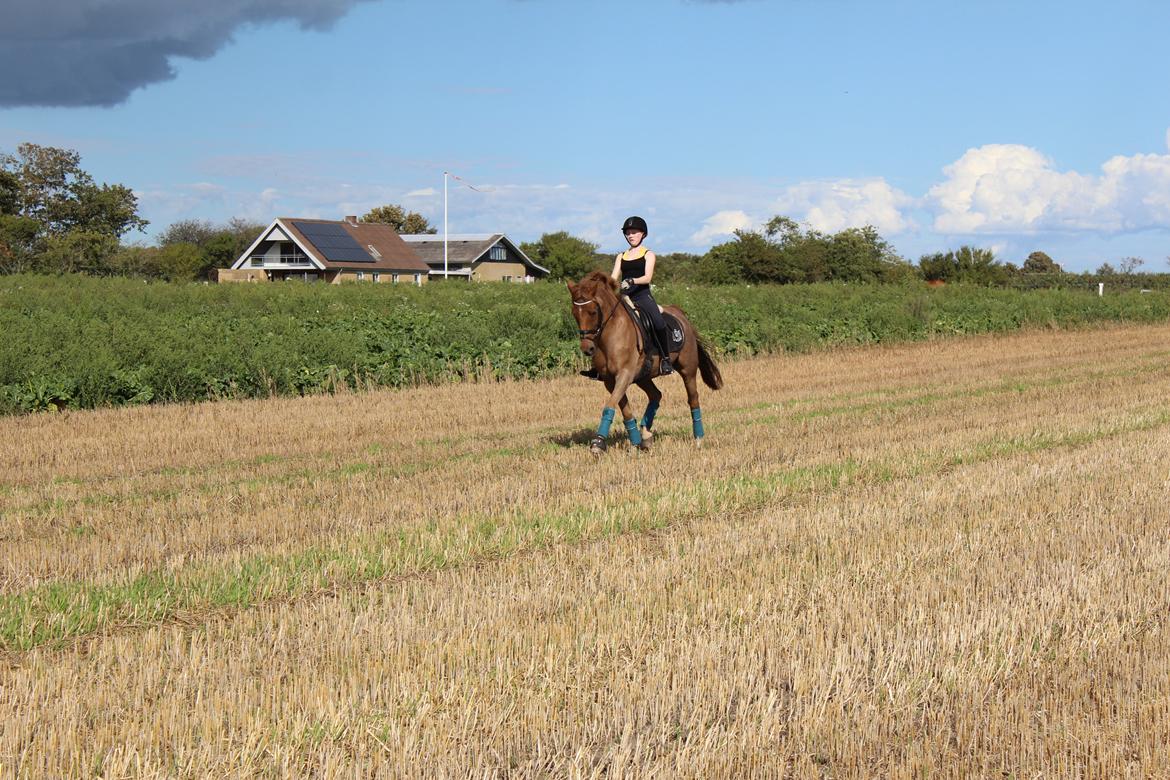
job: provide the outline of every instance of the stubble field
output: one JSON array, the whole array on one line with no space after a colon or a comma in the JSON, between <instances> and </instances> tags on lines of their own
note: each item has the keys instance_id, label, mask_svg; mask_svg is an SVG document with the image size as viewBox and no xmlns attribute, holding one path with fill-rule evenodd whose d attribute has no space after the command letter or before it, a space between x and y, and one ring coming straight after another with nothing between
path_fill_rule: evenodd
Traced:
<instances>
[{"instance_id":1,"label":"stubble field","mask_svg":"<svg viewBox=\"0 0 1170 780\"><path fill-rule=\"evenodd\" d=\"M599 385L579 378L0 419L0 777L1170 777L1170 325L936 341L906 346L765 358L722 365L726 389L702 392L707 444L695 450L680 381L668 381L653 452L630 453L621 438L597 461L586 450L604 395Z\"/></svg>"}]
</instances>

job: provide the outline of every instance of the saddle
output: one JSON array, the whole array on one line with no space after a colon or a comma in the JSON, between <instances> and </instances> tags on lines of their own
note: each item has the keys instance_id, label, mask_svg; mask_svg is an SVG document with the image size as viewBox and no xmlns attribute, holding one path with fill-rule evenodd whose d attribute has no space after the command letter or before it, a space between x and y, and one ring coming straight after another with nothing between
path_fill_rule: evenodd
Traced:
<instances>
[{"instance_id":1,"label":"saddle","mask_svg":"<svg viewBox=\"0 0 1170 780\"><path fill-rule=\"evenodd\" d=\"M623 298L623 303L639 327L645 354L650 356L659 354L658 346L652 324L646 315L630 303L628 299ZM685 342L685 333L681 323L673 314L662 312L667 328L668 344L664 345L668 352L672 354L679 352Z\"/></svg>"}]
</instances>

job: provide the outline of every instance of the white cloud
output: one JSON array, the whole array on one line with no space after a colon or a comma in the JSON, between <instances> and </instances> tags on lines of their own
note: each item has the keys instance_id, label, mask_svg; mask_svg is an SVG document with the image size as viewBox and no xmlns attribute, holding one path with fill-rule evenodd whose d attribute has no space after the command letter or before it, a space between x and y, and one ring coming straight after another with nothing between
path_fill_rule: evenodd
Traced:
<instances>
[{"instance_id":1,"label":"white cloud","mask_svg":"<svg viewBox=\"0 0 1170 780\"><path fill-rule=\"evenodd\" d=\"M931 188L927 197L936 209L935 228L943 233L1025 233L1076 230L1113 232L1170 226L1170 155L1115 156L1104 164L1098 176L1056 170L1052 161L1038 151L1027 146L994 144L968 150L960 159L943 169L947 179Z\"/></svg>"},{"instance_id":2,"label":"white cloud","mask_svg":"<svg viewBox=\"0 0 1170 780\"><path fill-rule=\"evenodd\" d=\"M704 220L703 227L690 236L690 242L697 245L711 242L718 238L728 238L734 235L735 231L750 229L754 221L744 212L740 210L725 210L716 213Z\"/></svg>"},{"instance_id":3,"label":"white cloud","mask_svg":"<svg viewBox=\"0 0 1170 780\"><path fill-rule=\"evenodd\" d=\"M911 227L912 223L902 210L914 204L914 199L881 179L843 180L805 182L788 187L774 203L773 212L785 215L807 223L817 231L836 232L847 228L871 225L884 233L900 233Z\"/></svg>"},{"instance_id":4,"label":"white cloud","mask_svg":"<svg viewBox=\"0 0 1170 780\"><path fill-rule=\"evenodd\" d=\"M423 188L409 191L402 197L406 198L425 197L435 196L438 192L433 188Z\"/></svg>"}]
</instances>

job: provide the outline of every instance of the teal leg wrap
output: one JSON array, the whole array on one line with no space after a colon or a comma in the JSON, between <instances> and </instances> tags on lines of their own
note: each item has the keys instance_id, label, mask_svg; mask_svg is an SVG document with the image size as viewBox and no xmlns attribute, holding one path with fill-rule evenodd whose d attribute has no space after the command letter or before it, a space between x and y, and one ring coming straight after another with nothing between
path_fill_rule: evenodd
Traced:
<instances>
[{"instance_id":1,"label":"teal leg wrap","mask_svg":"<svg viewBox=\"0 0 1170 780\"><path fill-rule=\"evenodd\" d=\"M630 443L635 446L640 445L642 440L638 425L638 421L632 418L624 422L628 433Z\"/></svg>"},{"instance_id":2,"label":"teal leg wrap","mask_svg":"<svg viewBox=\"0 0 1170 780\"><path fill-rule=\"evenodd\" d=\"M651 400L647 406L641 421L641 425L645 430L650 430L659 407L659 400Z\"/></svg>"},{"instance_id":3,"label":"teal leg wrap","mask_svg":"<svg viewBox=\"0 0 1170 780\"><path fill-rule=\"evenodd\" d=\"M614 418L616 409L612 408L605 408L602 413L600 423L597 431L597 435L606 439L609 435L610 428Z\"/></svg>"},{"instance_id":4,"label":"teal leg wrap","mask_svg":"<svg viewBox=\"0 0 1170 780\"><path fill-rule=\"evenodd\" d=\"M701 408L696 408L692 410L692 421L694 438L698 439L704 437L704 430L702 421Z\"/></svg>"}]
</instances>

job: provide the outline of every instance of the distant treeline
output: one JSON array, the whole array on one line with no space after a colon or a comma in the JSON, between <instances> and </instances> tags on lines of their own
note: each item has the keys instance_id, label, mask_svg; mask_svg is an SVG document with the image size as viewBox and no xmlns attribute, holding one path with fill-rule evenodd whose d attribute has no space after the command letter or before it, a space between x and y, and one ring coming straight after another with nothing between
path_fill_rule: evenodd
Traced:
<instances>
[{"instance_id":1,"label":"distant treeline","mask_svg":"<svg viewBox=\"0 0 1170 780\"><path fill-rule=\"evenodd\" d=\"M544 282L528 285L482 284L385 285L205 285L154 283L122 278L24 274L0 276L0 413L228 398L251 398L457 381L566 375L584 366L564 284ZM1024 291L954 284L935 289L916 284L697 285L665 282L658 292L659 301L681 305L717 353L724 356L902 341L945 335L1006 331L1031 326L1071 326L1104 321L1158 321L1170 318L1170 294L1127 291L1104 296L1073 289Z\"/></svg>"},{"instance_id":2,"label":"distant treeline","mask_svg":"<svg viewBox=\"0 0 1170 780\"><path fill-rule=\"evenodd\" d=\"M25 143L12 155L0 152L0 273L72 273L178 281L207 280L212 269L230 267L267 225L237 218L220 225L204 220L182 220L163 229L153 247L125 240L148 225L137 213L137 197L124 185L97 184L80 166L80 156L74 151ZM901 257L874 227L849 228L832 234L814 230L786 216L775 216L760 231L737 231L733 238L701 254L663 253L655 276L655 283L728 284L783 284L829 282L899 282L910 279L1000 287L1035 288L1095 288L1099 280L1115 286L1160 289L1167 287L1167 274L1137 274L1144 261L1133 257L1121 258L1116 268L1104 262L1094 274L1065 274L1055 260L1042 251L1034 251L1019 267L999 260L991 250L970 246L921 256L916 263ZM531 258L551 271L552 279L577 278L596 268L610 270L614 258L597 252L599 246L559 230L520 246ZM393 203L373 208L361 220L392 225L399 232L421 233L436 232L425 217Z\"/></svg>"},{"instance_id":3,"label":"distant treeline","mask_svg":"<svg viewBox=\"0 0 1170 780\"><path fill-rule=\"evenodd\" d=\"M899 283L911 280L1021 289L1096 289L1099 281L1114 289L1170 289L1170 275L1137 272L1145 262L1132 256L1121 260L1117 269L1107 263L1092 273L1078 274L1064 272L1059 264L1042 251L1032 252L1021 266L999 261L991 250L970 246L921 256L916 264L906 260L871 226L826 233L803 226L788 217L776 216L760 231L738 230L732 240L714 246L704 254L659 253L655 274L655 283L671 282L710 285L741 284L802 284L824 282ZM563 232L545 234L539 241L521 245L525 252L551 271L553 278L577 278L594 269L611 270L614 257L597 253L597 246Z\"/></svg>"}]
</instances>

